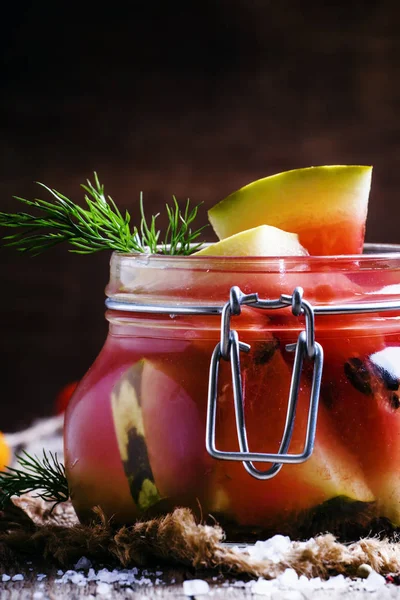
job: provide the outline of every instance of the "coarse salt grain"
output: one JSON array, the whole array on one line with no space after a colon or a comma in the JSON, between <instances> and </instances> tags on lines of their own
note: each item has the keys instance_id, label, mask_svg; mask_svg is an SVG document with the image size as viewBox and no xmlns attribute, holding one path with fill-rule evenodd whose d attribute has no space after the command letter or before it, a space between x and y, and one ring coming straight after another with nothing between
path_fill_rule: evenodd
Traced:
<instances>
[{"instance_id":1,"label":"coarse salt grain","mask_svg":"<svg viewBox=\"0 0 400 600\"><path fill-rule=\"evenodd\" d=\"M97 585L96 590L96 594L101 595L110 595L112 590L112 588L110 584L103 582L101 582Z\"/></svg>"},{"instance_id":2,"label":"coarse salt grain","mask_svg":"<svg viewBox=\"0 0 400 600\"><path fill-rule=\"evenodd\" d=\"M333 577L332 577L328 580L325 582L325 586L334 589L341 589L347 587L348 583L348 580L341 574L338 575Z\"/></svg>"},{"instance_id":3,"label":"coarse salt grain","mask_svg":"<svg viewBox=\"0 0 400 600\"><path fill-rule=\"evenodd\" d=\"M271 600L304 600L304 594L297 590L291 590L287 591L278 591L274 592L271 596Z\"/></svg>"},{"instance_id":4,"label":"coarse salt grain","mask_svg":"<svg viewBox=\"0 0 400 600\"><path fill-rule=\"evenodd\" d=\"M22 574L17 574L12 577L12 581L23 581L24 579L24 575Z\"/></svg>"},{"instance_id":5,"label":"coarse salt grain","mask_svg":"<svg viewBox=\"0 0 400 600\"><path fill-rule=\"evenodd\" d=\"M374 591L380 588L385 585L386 585L386 581L384 577L376 572L375 570L372 570L368 577L364 580L365 588L370 591Z\"/></svg>"},{"instance_id":6,"label":"coarse salt grain","mask_svg":"<svg viewBox=\"0 0 400 600\"><path fill-rule=\"evenodd\" d=\"M293 569L288 568L277 578L279 583L284 586L288 587L292 587L298 583L299 578L295 570Z\"/></svg>"},{"instance_id":7,"label":"coarse salt grain","mask_svg":"<svg viewBox=\"0 0 400 600\"><path fill-rule=\"evenodd\" d=\"M192 580L187 580L183 582L183 591L184 595L189 596L205 595L209 593L209 585L206 581L199 579L194 579Z\"/></svg>"},{"instance_id":8,"label":"coarse salt grain","mask_svg":"<svg viewBox=\"0 0 400 600\"><path fill-rule=\"evenodd\" d=\"M60 584L73 583L79 586L84 586L93 581L100 583L105 583L109 585L117 582L120 586L127 587L132 585L145 586L162 585L166 584L158 577L154 580L144 576L139 576L139 571L136 567L131 569L122 569L124 570L115 569L111 571L106 568L102 568L97 572L91 567L86 574L82 571L69 570L64 573L60 571L62 574L60 578L55 580L55 583ZM143 573L154 576L150 571L144 570ZM161 575L163 571L156 571Z\"/></svg>"},{"instance_id":9,"label":"coarse salt grain","mask_svg":"<svg viewBox=\"0 0 400 600\"><path fill-rule=\"evenodd\" d=\"M269 580L266 580L262 578L260 578L255 582L254 582L251 590L253 594L262 595L270 595L272 591L273 587L273 582Z\"/></svg>"},{"instance_id":10,"label":"coarse salt grain","mask_svg":"<svg viewBox=\"0 0 400 600\"><path fill-rule=\"evenodd\" d=\"M10 580L11 578L12 577L6 574L3 574L2 577L2 582L6 582Z\"/></svg>"},{"instance_id":11,"label":"coarse salt grain","mask_svg":"<svg viewBox=\"0 0 400 600\"><path fill-rule=\"evenodd\" d=\"M92 564L90 560L84 556L82 556L74 566L75 569L78 570L89 570L92 566Z\"/></svg>"},{"instance_id":12,"label":"coarse salt grain","mask_svg":"<svg viewBox=\"0 0 400 600\"><path fill-rule=\"evenodd\" d=\"M269 560L276 564L279 563L291 547L291 541L289 537L280 535L276 535L265 541L257 541L252 548L251 546L248 551L251 557L255 560Z\"/></svg>"}]
</instances>

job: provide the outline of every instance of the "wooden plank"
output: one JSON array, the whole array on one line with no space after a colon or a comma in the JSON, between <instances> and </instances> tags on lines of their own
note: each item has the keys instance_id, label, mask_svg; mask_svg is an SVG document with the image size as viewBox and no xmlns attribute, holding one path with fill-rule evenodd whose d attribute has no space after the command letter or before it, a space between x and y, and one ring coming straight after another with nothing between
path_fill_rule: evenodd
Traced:
<instances>
[{"instance_id":1,"label":"wooden plank","mask_svg":"<svg viewBox=\"0 0 400 600\"><path fill-rule=\"evenodd\" d=\"M241 582L231 577L228 581L218 576L218 581L214 581L212 576L202 577L184 570L169 569L163 571L162 580L168 582L172 580L177 582L163 585L140 585L136 584L125 586L118 583L106 584L92 581L83 586L70 583L56 583L58 577L54 570L50 571L45 579L38 581L36 571L24 573L24 581L11 581L0 583L0 600L63 600L67 598L71 600L79 600L99 598L118 600L127 599L135 600L151 598L185 600L189 598L196 600L204 600L211 598L218 600L241 600L269 598L275 600L371 600L400 599L400 588L392 585L386 585L373 592L355 588L355 583L347 589L302 590L294 588L283 590L274 590L272 594L263 596L252 593L250 588L236 587L232 585L235 581ZM209 580L211 594L193 597L185 596L183 592L183 580L193 578L202 578ZM154 576L150 578L155 580Z\"/></svg>"}]
</instances>

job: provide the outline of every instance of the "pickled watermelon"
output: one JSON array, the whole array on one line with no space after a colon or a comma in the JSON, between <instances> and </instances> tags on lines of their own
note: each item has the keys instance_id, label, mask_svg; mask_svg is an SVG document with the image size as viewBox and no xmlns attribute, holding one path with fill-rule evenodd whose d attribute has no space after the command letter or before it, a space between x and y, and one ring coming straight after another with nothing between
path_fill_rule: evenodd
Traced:
<instances>
[{"instance_id":1,"label":"pickled watermelon","mask_svg":"<svg viewBox=\"0 0 400 600\"><path fill-rule=\"evenodd\" d=\"M272 528L279 522L281 530L285 525L281 521L293 522L303 513L334 498L345 498L362 503L374 502L374 495L367 482L362 469L357 459L341 440L340 436L332 425L329 413L324 406L319 406L317 432L314 451L310 459L301 464L284 466L274 478L267 481L261 481L249 476L241 463L221 462L218 472L218 480L230 502L230 509L236 521L244 525ZM251 353L242 359L243 371L242 375L247 429L250 450L256 452L277 452L284 429L292 366L282 355L288 354L284 349L285 341L270 337L270 340L254 344ZM222 450L238 449L236 429L232 403L232 385L222 384L222 391L219 401L219 410L217 430L217 447ZM300 389L296 418L292 441L289 450L292 454L303 451L311 389L305 377L303 377ZM261 469L269 468L269 464L256 464Z\"/></svg>"},{"instance_id":2,"label":"pickled watermelon","mask_svg":"<svg viewBox=\"0 0 400 600\"><path fill-rule=\"evenodd\" d=\"M262 225L261 226L240 232L202 249L192 256L304 256L308 255L307 250L300 245L297 234L291 233L272 226Z\"/></svg>"},{"instance_id":3,"label":"pickled watermelon","mask_svg":"<svg viewBox=\"0 0 400 600\"><path fill-rule=\"evenodd\" d=\"M362 252L364 238L372 171L372 166L330 166L312 167L284 172L255 181L233 193L208 211L209 219L218 237L223 239L239 232L265 224L298 234L300 243L312 255L358 254Z\"/></svg>"},{"instance_id":4,"label":"pickled watermelon","mask_svg":"<svg viewBox=\"0 0 400 600\"><path fill-rule=\"evenodd\" d=\"M183 370L166 356L142 361L141 384L135 379L135 390L130 393L131 408L128 429L140 437L140 444L127 444L127 436L121 423L117 426L126 442L120 448L126 474L136 503L138 490L144 480L151 481L159 495L153 494L154 508L162 497L164 506L185 505L197 511L200 506L202 513L227 518L242 526L278 527L281 519L286 516L288 523L295 522L299 514L312 510L318 505L335 498L344 498L368 504L375 499L357 460L340 441L340 437L332 426L325 407L320 408L315 449L311 458L301 465L286 465L271 481L260 481L251 477L239 463L216 460L208 455L205 448L205 430L207 395L207 372L213 344L209 341L192 347ZM290 384L291 368L283 359L279 341L268 334L264 341L255 343L251 355L243 365L243 383L245 391L246 416L251 450L273 452L277 450L283 430ZM221 374L217 432L217 446L224 450L233 450L238 448L233 406L233 395L228 364L222 364ZM302 384L294 433L290 452L300 452L304 441L310 389L305 378ZM136 376L139 370L134 366L123 378L123 384L118 386L120 392ZM125 396L123 412L128 416L129 397ZM114 409L114 420L119 418Z\"/></svg>"},{"instance_id":5,"label":"pickled watermelon","mask_svg":"<svg viewBox=\"0 0 400 600\"><path fill-rule=\"evenodd\" d=\"M336 340L335 344L325 344L325 353L326 359L321 394L321 403L331 415L333 426L341 440L357 460L376 499L376 515L387 518L395 526L400 526L400 475L397 462L400 454L400 335L381 336L367 330L360 330L358 338L353 332L351 340L347 337Z\"/></svg>"}]
</instances>

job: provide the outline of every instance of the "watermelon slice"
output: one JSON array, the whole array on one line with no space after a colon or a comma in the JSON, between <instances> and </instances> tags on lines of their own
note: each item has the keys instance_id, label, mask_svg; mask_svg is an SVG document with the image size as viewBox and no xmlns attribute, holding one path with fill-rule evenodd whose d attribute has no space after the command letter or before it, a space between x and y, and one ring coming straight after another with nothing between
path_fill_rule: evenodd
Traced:
<instances>
[{"instance_id":1,"label":"watermelon slice","mask_svg":"<svg viewBox=\"0 0 400 600\"><path fill-rule=\"evenodd\" d=\"M374 497L358 461L340 440L340 436L332 425L329 413L323 405L319 410L315 448L312 457L304 463L296 465L285 465L275 477L267 482L257 480L248 475L241 463L222 462L219 471L219 480L230 500L230 508L237 522L246 525L269 527L280 519L294 520L300 512L308 510L332 498L342 497L363 502L372 502ZM247 359L243 357L243 385L245 392L246 423L250 450L256 452L277 452L284 428L291 373L291 368L284 359L279 347L284 345L271 336L269 341L255 344ZM238 449L234 416L232 405L232 386L221 384L222 391L220 399L217 432L217 447L222 450ZM301 385L294 432L290 448L291 453L301 452L304 444L310 393L310 388L305 378ZM258 464L259 469L267 469L270 465Z\"/></svg>"},{"instance_id":2,"label":"watermelon slice","mask_svg":"<svg viewBox=\"0 0 400 600\"><path fill-rule=\"evenodd\" d=\"M377 514L386 517L396 526L400 526L400 475L398 465L398 458L400 454L400 340L398 335L384 337L361 329L358 340L354 334L350 337L337 338L334 343L324 344L326 358L322 383L321 402L332 416L332 423L346 446L357 459L376 498Z\"/></svg>"},{"instance_id":3,"label":"watermelon slice","mask_svg":"<svg viewBox=\"0 0 400 600\"><path fill-rule=\"evenodd\" d=\"M287 232L272 226L262 225L261 226L237 233L219 242L210 245L195 253L193 256L199 256L203 255L212 256L301 256L308 255L307 250L300 245L297 234Z\"/></svg>"},{"instance_id":4,"label":"watermelon slice","mask_svg":"<svg viewBox=\"0 0 400 600\"><path fill-rule=\"evenodd\" d=\"M141 361L140 401L130 382L133 376L137 392L137 368L133 367L118 387L118 401L121 402L123 388L130 391L130 404L135 413L134 424L124 409L128 406L127 397L122 401L127 427L117 417L114 404L114 415L123 445L121 454L132 491L134 482L152 481L161 498L173 505L177 503L196 509L199 502L203 513L227 516L240 525L276 526L286 516L295 520L299 512L311 510L316 506L332 498L343 497L362 502L371 502L374 498L357 461L341 442L324 409L320 410L315 450L311 459L300 465L286 465L276 477L267 482L254 479L244 469L242 464L215 460L205 452L205 431L208 363L213 341L190 349L190 355L185 357L187 367L183 371L167 357ZM284 425L291 370L282 357L277 339L270 335L267 339L254 345L252 355L244 365L243 378L250 448L255 451L274 451L279 445ZM237 444L229 366L222 363L221 372L217 436L217 447L227 450L237 449ZM301 450L304 438L310 389L304 380L300 396L295 430L290 451L296 452ZM126 431L133 431L145 444L146 451L137 456L138 448L136 444L127 446ZM145 465L145 478L134 463L140 466Z\"/></svg>"},{"instance_id":5,"label":"watermelon slice","mask_svg":"<svg viewBox=\"0 0 400 600\"><path fill-rule=\"evenodd\" d=\"M147 452L139 393L143 367L145 361L141 360L125 372L115 385L111 394L111 406L118 446L125 473L128 479L131 494L138 508L142 511L148 508L160 500L160 496L156 487Z\"/></svg>"},{"instance_id":6,"label":"watermelon slice","mask_svg":"<svg viewBox=\"0 0 400 600\"><path fill-rule=\"evenodd\" d=\"M213 228L221 240L244 230L267 224L298 234L301 245L305 247L311 255L355 254L362 252L372 171L372 166L322 166L288 171L255 181L236 191L209 210L208 215Z\"/></svg>"}]
</instances>

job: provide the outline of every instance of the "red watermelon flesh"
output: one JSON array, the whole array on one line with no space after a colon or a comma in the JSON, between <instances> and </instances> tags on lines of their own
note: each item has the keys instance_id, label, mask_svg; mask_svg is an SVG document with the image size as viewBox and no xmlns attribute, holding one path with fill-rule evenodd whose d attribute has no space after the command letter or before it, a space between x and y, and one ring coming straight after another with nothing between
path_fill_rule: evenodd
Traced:
<instances>
[{"instance_id":1,"label":"red watermelon flesh","mask_svg":"<svg viewBox=\"0 0 400 600\"><path fill-rule=\"evenodd\" d=\"M324 255L357 254L362 252L372 171L371 166L333 165L291 170L257 180L232 193L209 210L209 219L218 237L223 239L239 232L265 224L298 234L300 243L312 255Z\"/></svg>"},{"instance_id":2,"label":"red watermelon flesh","mask_svg":"<svg viewBox=\"0 0 400 600\"><path fill-rule=\"evenodd\" d=\"M341 442L324 406L319 408L316 442L312 457L300 465L285 465L272 480L260 481L250 476L240 463L222 462L219 471L219 481L230 501L230 508L239 524L269 526L281 518L293 519L300 512L339 496L366 502L373 501L373 494L366 483L362 470L356 460ZM275 339L254 345L253 355L244 360L243 385L245 392L245 407L249 449L256 452L277 452L283 434L290 383L291 367L285 361ZM237 450L238 446L233 409L232 386L226 382L222 387L219 403L217 447L222 450ZM303 451L311 388L304 377L301 386L294 433L289 451L294 454ZM261 469L266 469L272 465L263 463L255 465Z\"/></svg>"},{"instance_id":3,"label":"red watermelon flesh","mask_svg":"<svg viewBox=\"0 0 400 600\"><path fill-rule=\"evenodd\" d=\"M302 465L286 465L275 478L267 482L254 479L244 469L242 464L212 459L205 451L204 437L207 391L207 374L211 347L205 352L204 344L201 351L185 358L192 359L193 370L184 369L184 377L177 367L166 360L146 361L143 371L141 403L148 455L157 488L162 496L174 497L191 506L200 501L203 510L211 513L228 515L240 525L257 525L266 527L289 515L294 516L338 495L366 502L373 501L373 495L365 482L359 465L340 442L326 415L325 409L320 410L316 445L313 457ZM290 370L276 346L277 341L272 336L253 347L255 355L244 364L243 379L250 448L256 451L276 451L283 431L290 381ZM238 448L234 418L232 390L228 365L222 364L217 429L217 447L224 450L234 450ZM301 451L304 440L310 389L304 380L300 397L296 427L290 451L295 452Z\"/></svg>"},{"instance_id":4,"label":"red watermelon flesh","mask_svg":"<svg viewBox=\"0 0 400 600\"><path fill-rule=\"evenodd\" d=\"M357 460L365 474L366 480L375 495L378 515L387 517L395 526L400 526L400 470L398 466L400 451L400 335L379 336L361 329L358 337L354 335L335 339L334 343L325 343L325 364L322 385L321 402L325 409L331 416L333 424L341 441Z\"/></svg>"}]
</instances>

